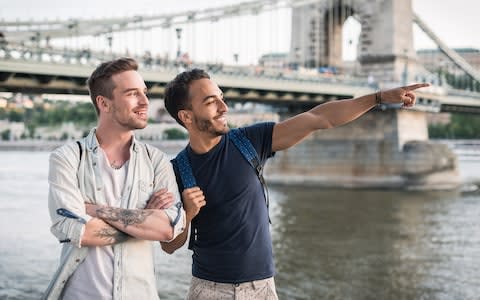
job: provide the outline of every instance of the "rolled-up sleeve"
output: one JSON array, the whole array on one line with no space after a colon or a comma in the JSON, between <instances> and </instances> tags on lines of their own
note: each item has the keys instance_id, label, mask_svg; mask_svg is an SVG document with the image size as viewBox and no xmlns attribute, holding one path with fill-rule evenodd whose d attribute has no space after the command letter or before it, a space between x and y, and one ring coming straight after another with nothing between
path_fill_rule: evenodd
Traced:
<instances>
[{"instance_id":1,"label":"rolled-up sleeve","mask_svg":"<svg viewBox=\"0 0 480 300\"><path fill-rule=\"evenodd\" d=\"M159 151L159 161L155 170L155 175L156 181L155 186L155 190L158 190L162 188L166 188L170 192L173 194L174 200L174 204L170 207L164 210L168 217L173 228L173 236L172 240L185 230L186 224L186 217L181 198L173 169L172 165L169 160L167 156L163 153Z\"/></svg>"},{"instance_id":2,"label":"rolled-up sleeve","mask_svg":"<svg viewBox=\"0 0 480 300\"><path fill-rule=\"evenodd\" d=\"M79 159L73 155L67 155L69 150L65 149L57 150L50 155L49 164L49 173L48 177L49 183L49 196L48 201L49 211L52 223L51 230L53 234L59 241L68 242L77 247L81 248L81 241L85 228L85 224L92 218L86 214L84 200L81 194L78 186L77 171ZM66 217L57 213L58 209L63 209L69 211L80 218L72 218ZM69 161L69 156L72 158Z\"/></svg>"}]
</instances>

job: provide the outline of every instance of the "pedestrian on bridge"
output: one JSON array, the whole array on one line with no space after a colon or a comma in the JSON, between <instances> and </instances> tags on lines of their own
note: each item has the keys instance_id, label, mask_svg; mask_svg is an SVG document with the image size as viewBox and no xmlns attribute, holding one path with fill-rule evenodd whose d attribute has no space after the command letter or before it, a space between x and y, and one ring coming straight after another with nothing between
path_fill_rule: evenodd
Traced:
<instances>
[{"instance_id":1,"label":"pedestrian on bridge","mask_svg":"<svg viewBox=\"0 0 480 300\"><path fill-rule=\"evenodd\" d=\"M158 299L154 269L152 241L169 241L176 237L185 227L185 216L172 167L166 155L159 150L135 139L133 130L144 128L147 124L148 101L145 82L137 71L137 62L127 57L103 63L93 72L88 80L89 92L98 116L98 124L86 137L77 142L71 142L55 150L50 157L49 182L49 207L52 224L51 231L63 245L60 265L42 299Z\"/></svg>"},{"instance_id":2,"label":"pedestrian on bridge","mask_svg":"<svg viewBox=\"0 0 480 300\"><path fill-rule=\"evenodd\" d=\"M261 123L242 128L229 130L227 123L228 108L221 90L204 70L195 69L178 74L165 88L165 107L174 119L188 130L190 144L173 160L174 169L186 212L188 229L191 223L189 247L193 252L192 280L187 299L278 299L274 282L275 269L269 225L268 202L268 191L265 192L262 172L264 164L277 152L294 146L316 130L327 129L343 125L358 118L380 103L391 104L401 104L405 107L413 107L416 97L414 91L429 84L417 84L386 90L352 99L328 102L279 123ZM187 229L171 242L161 244L165 252L172 253L186 243L188 235Z\"/></svg>"}]
</instances>

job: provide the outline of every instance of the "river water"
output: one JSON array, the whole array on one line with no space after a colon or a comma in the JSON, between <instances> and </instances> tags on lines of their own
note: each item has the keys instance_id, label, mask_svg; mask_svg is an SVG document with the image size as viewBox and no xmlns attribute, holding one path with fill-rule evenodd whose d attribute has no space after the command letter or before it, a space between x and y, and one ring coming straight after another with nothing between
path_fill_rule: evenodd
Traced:
<instances>
[{"instance_id":1,"label":"river water","mask_svg":"<svg viewBox=\"0 0 480 300\"><path fill-rule=\"evenodd\" d=\"M442 192L412 192L369 190L343 190L306 188L274 187L271 191L272 234L277 272L276 280L279 299L480 299L480 193L463 194L458 191ZM58 263L60 246L49 230L50 223L47 208L47 194L48 152L0 152L0 299L39 299ZM161 299L183 299L187 291L190 277L191 252L184 248L170 256L157 250L157 280ZM464 178L480 178L480 160L476 158L471 160L460 160L461 173Z\"/></svg>"}]
</instances>

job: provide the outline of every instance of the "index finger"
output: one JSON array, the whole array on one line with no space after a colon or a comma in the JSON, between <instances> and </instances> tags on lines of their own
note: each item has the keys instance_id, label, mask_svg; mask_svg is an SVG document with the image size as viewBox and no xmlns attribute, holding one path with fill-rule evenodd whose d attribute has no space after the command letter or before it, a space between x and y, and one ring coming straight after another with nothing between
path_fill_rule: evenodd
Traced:
<instances>
[{"instance_id":1,"label":"index finger","mask_svg":"<svg viewBox=\"0 0 480 300\"><path fill-rule=\"evenodd\" d=\"M416 89L430 86L430 83L421 83L417 84L414 84L402 87L403 89L411 91Z\"/></svg>"}]
</instances>

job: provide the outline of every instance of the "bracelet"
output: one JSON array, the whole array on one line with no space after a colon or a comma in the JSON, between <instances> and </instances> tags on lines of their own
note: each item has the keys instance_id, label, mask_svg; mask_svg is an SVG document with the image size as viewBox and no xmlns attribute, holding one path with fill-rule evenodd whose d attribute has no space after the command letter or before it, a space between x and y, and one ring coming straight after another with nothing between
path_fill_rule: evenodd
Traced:
<instances>
[{"instance_id":1,"label":"bracelet","mask_svg":"<svg viewBox=\"0 0 480 300\"><path fill-rule=\"evenodd\" d=\"M375 100L376 104L381 104L382 102L381 91L377 91L375 94Z\"/></svg>"}]
</instances>

